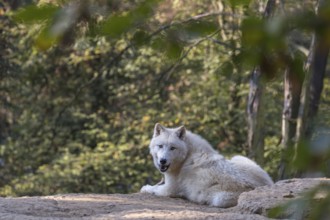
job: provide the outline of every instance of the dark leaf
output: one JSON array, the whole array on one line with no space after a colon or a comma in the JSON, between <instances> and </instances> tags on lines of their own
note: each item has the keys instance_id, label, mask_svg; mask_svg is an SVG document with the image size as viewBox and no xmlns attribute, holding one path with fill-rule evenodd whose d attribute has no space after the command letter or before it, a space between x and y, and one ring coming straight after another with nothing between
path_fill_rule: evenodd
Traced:
<instances>
[{"instance_id":1,"label":"dark leaf","mask_svg":"<svg viewBox=\"0 0 330 220\"><path fill-rule=\"evenodd\" d=\"M232 6L236 7L237 6L242 6L249 5L251 1L252 0L229 0L229 2Z\"/></svg>"},{"instance_id":2,"label":"dark leaf","mask_svg":"<svg viewBox=\"0 0 330 220\"><path fill-rule=\"evenodd\" d=\"M254 17L250 17L246 19L245 19L242 24L242 41L243 45L248 46L257 46L261 44L264 39L264 34L265 36L264 29L264 23L261 19Z\"/></svg>"},{"instance_id":3,"label":"dark leaf","mask_svg":"<svg viewBox=\"0 0 330 220\"><path fill-rule=\"evenodd\" d=\"M134 35L132 39L132 42L138 46L139 46L145 43L148 38L148 34L145 32L141 30L138 30Z\"/></svg>"},{"instance_id":4,"label":"dark leaf","mask_svg":"<svg viewBox=\"0 0 330 220\"><path fill-rule=\"evenodd\" d=\"M155 37L152 39L151 46L154 50L163 51L164 51L164 47L166 44L166 43L165 39L159 36L157 37Z\"/></svg>"},{"instance_id":5,"label":"dark leaf","mask_svg":"<svg viewBox=\"0 0 330 220\"><path fill-rule=\"evenodd\" d=\"M147 0L140 4L136 9L131 12L133 16L134 16L136 20L143 20L147 18L151 15L153 11L153 7L160 1L156 0Z\"/></svg>"},{"instance_id":6,"label":"dark leaf","mask_svg":"<svg viewBox=\"0 0 330 220\"><path fill-rule=\"evenodd\" d=\"M189 35L189 33L193 35L207 35L212 33L216 31L218 27L216 23L215 22L203 21L193 21L195 22L191 22L184 27L184 29Z\"/></svg>"},{"instance_id":7,"label":"dark leaf","mask_svg":"<svg viewBox=\"0 0 330 220\"><path fill-rule=\"evenodd\" d=\"M167 43L166 50L166 54L168 58L173 59L178 59L180 57L182 49L182 46L178 43L174 41L170 41Z\"/></svg>"}]
</instances>

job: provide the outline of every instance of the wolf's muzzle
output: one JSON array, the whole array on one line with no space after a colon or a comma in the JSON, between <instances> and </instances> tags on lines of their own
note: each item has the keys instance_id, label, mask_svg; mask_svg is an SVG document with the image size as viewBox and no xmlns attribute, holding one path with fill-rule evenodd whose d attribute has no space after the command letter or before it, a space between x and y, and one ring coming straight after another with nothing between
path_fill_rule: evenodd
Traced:
<instances>
[{"instance_id":1,"label":"wolf's muzzle","mask_svg":"<svg viewBox=\"0 0 330 220\"><path fill-rule=\"evenodd\" d=\"M170 165L159 165L160 171L162 172L166 172L168 170L169 166Z\"/></svg>"}]
</instances>

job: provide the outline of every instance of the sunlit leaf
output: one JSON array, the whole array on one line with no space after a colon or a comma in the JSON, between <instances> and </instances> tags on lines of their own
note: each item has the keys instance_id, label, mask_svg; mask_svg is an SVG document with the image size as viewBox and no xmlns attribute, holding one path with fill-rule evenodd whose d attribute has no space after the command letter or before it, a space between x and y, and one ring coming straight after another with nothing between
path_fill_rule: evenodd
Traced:
<instances>
[{"instance_id":1,"label":"sunlit leaf","mask_svg":"<svg viewBox=\"0 0 330 220\"><path fill-rule=\"evenodd\" d=\"M45 26L41 31L37 37L36 38L35 42L35 46L40 50L44 51L48 49L52 46L57 43L58 39L53 36L49 33L49 27L47 26Z\"/></svg>"},{"instance_id":2,"label":"sunlit leaf","mask_svg":"<svg viewBox=\"0 0 330 220\"><path fill-rule=\"evenodd\" d=\"M117 37L121 35L123 33L131 28L134 20L133 21L133 17L130 15L113 15L115 16L110 16L100 27L100 34L104 35L108 35L112 37Z\"/></svg>"},{"instance_id":3,"label":"sunlit leaf","mask_svg":"<svg viewBox=\"0 0 330 220\"><path fill-rule=\"evenodd\" d=\"M41 6L39 7L35 5L28 6L17 11L14 15L14 19L19 22L28 23L30 23L52 19L54 15L60 7L56 6L48 4L48 5Z\"/></svg>"}]
</instances>

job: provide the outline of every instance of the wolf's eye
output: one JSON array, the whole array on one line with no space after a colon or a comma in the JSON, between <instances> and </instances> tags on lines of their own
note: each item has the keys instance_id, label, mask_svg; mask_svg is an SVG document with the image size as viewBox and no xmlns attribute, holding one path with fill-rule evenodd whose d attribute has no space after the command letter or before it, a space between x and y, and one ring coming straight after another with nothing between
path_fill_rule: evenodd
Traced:
<instances>
[{"instance_id":1,"label":"wolf's eye","mask_svg":"<svg viewBox=\"0 0 330 220\"><path fill-rule=\"evenodd\" d=\"M172 151L176 149L176 148L172 146L170 149Z\"/></svg>"},{"instance_id":2,"label":"wolf's eye","mask_svg":"<svg viewBox=\"0 0 330 220\"><path fill-rule=\"evenodd\" d=\"M163 148L163 145L158 145L159 148Z\"/></svg>"}]
</instances>

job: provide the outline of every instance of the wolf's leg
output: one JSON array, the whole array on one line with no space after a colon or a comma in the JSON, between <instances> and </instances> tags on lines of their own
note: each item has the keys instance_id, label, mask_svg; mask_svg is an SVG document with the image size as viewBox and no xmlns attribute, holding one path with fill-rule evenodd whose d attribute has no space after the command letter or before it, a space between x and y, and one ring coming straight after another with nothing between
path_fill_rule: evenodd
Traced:
<instances>
[{"instance_id":1,"label":"wolf's leg","mask_svg":"<svg viewBox=\"0 0 330 220\"><path fill-rule=\"evenodd\" d=\"M157 185L161 185L165 184L165 180L163 176L161 180L161 181L156 184Z\"/></svg>"},{"instance_id":2,"label":"wolf's leg","mask_svg":"<svg viewBox=\"0 0 330 220\"><path fill-rule=\"evenodd\" d=\"M153 186L149 185L146 185L141 188L140 192L144 193L148 193L153 194L159 196L172 196L172 194L173 194L170 186L168 186L170 185L165 183L161 185L157 185L159 184Z\"/></svg>"},{"instance_id":3,"label":"wolf's leg","mask_svg":"<svg viewBox=\"0 0 330 220\"><path fill-rule=\"evenodd\" d=\"M208 200L209 205L217 207L226 208L231 207L237 205L237 201L240 194L241 193L233 192L228 192L224 191L222 192L218 192L212 193L210 197L209 198L209 202Z\"/></svg>"}]
</instances>

